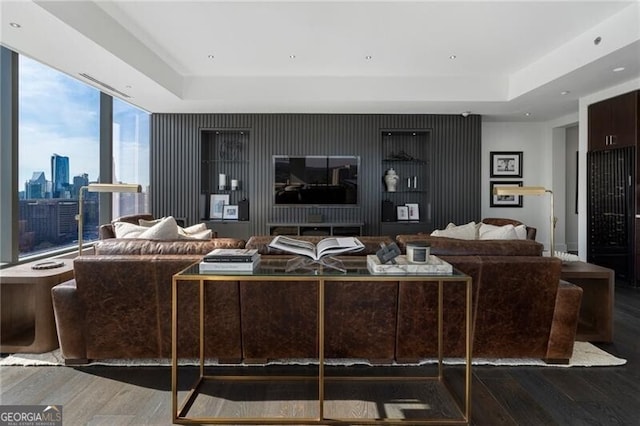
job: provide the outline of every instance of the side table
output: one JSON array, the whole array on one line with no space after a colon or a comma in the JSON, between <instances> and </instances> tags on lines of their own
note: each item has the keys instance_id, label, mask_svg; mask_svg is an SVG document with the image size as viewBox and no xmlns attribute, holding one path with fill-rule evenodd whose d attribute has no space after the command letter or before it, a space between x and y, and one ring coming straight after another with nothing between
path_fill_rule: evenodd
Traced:
<instances>
[{"instance_id":1,"label":"side table","mask_svg":"<svg viewBox=\"0 0 640 426\"><path fill-rule=\"evenodd\" d=\"M0 270L0 353L15 353L19 352L40 353L47 352L58 347L58 342L51 296L52 287L73 278L73 259L61 259L54 259L64 262L63 266L51 269L33 270L32 266L43 261L32 262L14 266Z\"/></svg>"},{"instance_id":2,"label":"side table","mask_svg":"<svg viewBox=\"0 0 640 426\"><path fill-rule=\"evenodd\" d=\"M576 337L577 341L605 342L609 343L613 341L613 325L614 287L615 283L613 270L593 264L586 263L581 261L563 263L561 271L561 278L583 288L583 294Z\"/></svg>"}]
</instances>

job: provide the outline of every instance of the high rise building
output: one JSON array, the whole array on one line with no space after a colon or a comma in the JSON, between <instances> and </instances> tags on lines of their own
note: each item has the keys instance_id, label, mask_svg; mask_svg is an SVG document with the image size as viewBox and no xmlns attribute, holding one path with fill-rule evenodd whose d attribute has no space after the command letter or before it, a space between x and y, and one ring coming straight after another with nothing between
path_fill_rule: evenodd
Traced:
<instances>
[{"instance_id":1,"label":"high rise building","mask_svg":"<svg viewBox=\"0 0 640 426\"><path fill-rule=\"evenodd\" d=\"M51 169L53 189L53 198L61 198L66 191L68 191L69 183L69 157L53 154L51 157Z\"/></svg>"},{"instance_id":2,"label":"high rise building","mask_svg":"<svg viewBox=\"0 0 640 426\"><path fill-rule=\"evenodd\" d=\"M40 171L35 173L34 171L31 179L25 183L25 199L41 199L46 198L47 188L47 183L46 178L44 172Z\"/></svg>"}]
</instances>

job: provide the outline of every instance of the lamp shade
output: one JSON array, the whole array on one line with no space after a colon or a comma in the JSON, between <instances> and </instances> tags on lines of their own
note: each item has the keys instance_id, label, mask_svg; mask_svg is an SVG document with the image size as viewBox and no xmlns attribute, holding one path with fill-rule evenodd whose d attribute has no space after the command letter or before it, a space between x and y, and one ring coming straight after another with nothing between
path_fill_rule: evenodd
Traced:
<instances>
[{"instance_id":1,"label":"lamp shade","mask_svg":"<svg viewBox=\"0 0 640 426\"><path fill-rule=\"evenodd\" d=\"M96 183L92 183L87 186L87 192L129 192L138 193L142 191L141 185L135 184L114 184Z\"/></svg>"},{"instance_id":2,"label":"lamp shade","mask_svg":"<svg viewBox=\"0 0 640 426\"><path fill-rule=\"evenodd\" d=\"M544 187L530 186L494 186L494 195L544 195L547 191Z\"/></svg>"}]
</instances>

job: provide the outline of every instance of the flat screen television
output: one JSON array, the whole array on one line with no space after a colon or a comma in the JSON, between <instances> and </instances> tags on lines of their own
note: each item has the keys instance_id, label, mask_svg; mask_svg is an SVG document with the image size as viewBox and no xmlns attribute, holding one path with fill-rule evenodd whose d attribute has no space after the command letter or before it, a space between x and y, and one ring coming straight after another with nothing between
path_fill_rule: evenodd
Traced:
<instances>
[{"instance_id":1,"label":"flat screen television","mask_svg":"<svg viewBox=\"0 0 640 426\"><path fill-rule=\"evenodd\" d=\"M274 202L276 206L298 205L323 206L356 206L359 201L358 181L359 165L359 157L355 156L281 156L277 155L273 157L274 173Z\"/></svg>"}]
</instances>

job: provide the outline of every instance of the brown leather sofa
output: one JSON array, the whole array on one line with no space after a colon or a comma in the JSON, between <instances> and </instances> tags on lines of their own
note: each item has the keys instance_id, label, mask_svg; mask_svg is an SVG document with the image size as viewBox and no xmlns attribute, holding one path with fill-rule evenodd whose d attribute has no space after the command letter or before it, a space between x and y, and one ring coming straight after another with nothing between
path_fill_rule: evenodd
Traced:
<instances>
[{"instance_id":1,"label":"brown leather sofa","mask_svg":"<svg viewBox=\"0 0 640 426\"><path fill-rule=\"evenodd\" d=\"M423 235L399 235L396 239L403 252L408 241L427 241L431 247L431 252L472 277L474 286L473 302L474 322L473 356L477 357L500 358L541 358L551 362L567 363L573 350L582 294L581 288L560 279L561 260L542 256L543 245L531 240L463 240ZM396 355L397 359L415 359L433 355L436 348L436 322L435 287L431 285L399 282L398 325ZM459 285L445 289L445 352L454 355L462 355L464 348L462 328L455 326L461 322L455 320L463 315L461 301L464 295Z\"/></svg>"},{"instance_id":2,"label":"brown leather sofa","mask_svg":"<svg viewBox=\"0 0 640 426\"><path fill-rule=\"evenodd\" d=\"M95 256L83 256L75 260L75 280L55 286L52 292L62 354L69 362L109 358L170 358L171 278L174 273L195 262L215 247L243 247L244 241L229 239L215 239L210 242L194 241L167 242L109 239L97 243ZM572 353L581 296L581 288L560 281L560 260L541 257L542 245L532 240L502 241L481 240L468 241L414 235L397 238L401 248L409 241L430 239L433 252L473 278L474 357L535 357L565 363ZM250 362L276 358L313 358L317 356L317 284L309 282L245 282L206 283L206 322L217 326L207 328L206 357ZM326 284L325 355L330 358L366 358L374 361L409 360L433 356L435 352L435 289L429 285L399 281L388 282L345 281ZM445 350L448 355L462 354L462 286L448 286L445 293ZM195 292L195 286L184 286L179 294L179 314L181 325L179 356L195 357L197 353ZM287 256L268 247L272 236L253 236L245 247L258 249L264 259ZM390 243L389 237L360 237L366 249L351 256L371 254L378 250L381 242ZM313 242L322 237L300 237Z\"/></svg>"},{"instance_id":3,"label":"brown leather sofa","mask_svg":"<svg viewBox=\"0 0 640 426\"><path fill-rule=\"evenodd\" d=\"M216 248L243 248L246 241L228 238L218 238L206 241L190 240L163 241L128 239L110 239L98 241L94 246L95 254L77 257L74 261L74 279L58 285L52 289L52 295L58 336L62 354L67 363L82 363L90 359L135 358L169 358L171 354L171 283L174 274L201 259L203 255ZM241 359L241 345L238 297L238 283L225 282L214 286L206 286L206 320L219 326L209 328L207 356L236 361ZM185 332L180 334L179 355L185 357L196 357L198 353L197 338L197 308L196 285L179 289L178 313Z\"/></svg>"}]
</instances>

